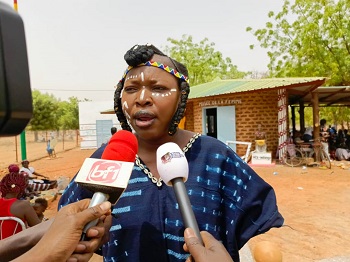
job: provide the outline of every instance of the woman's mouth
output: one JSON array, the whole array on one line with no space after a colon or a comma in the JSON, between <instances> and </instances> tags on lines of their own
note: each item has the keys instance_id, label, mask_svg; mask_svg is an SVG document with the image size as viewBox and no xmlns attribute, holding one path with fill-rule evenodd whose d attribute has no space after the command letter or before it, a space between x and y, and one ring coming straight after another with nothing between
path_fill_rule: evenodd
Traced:
<instances>
[{"instance_id":1,"label":"woman's mouth","mask_svg":"<svg viewBox=\"0 0 350 262\"><path fill-rule=\"evenodd\" d=\"M140 111L134 115L135 121L135 125L140 128L144 128L148 127L152 125L155 119L155 118L154 114L148 112Z\"/></svg>"}]
</instances>

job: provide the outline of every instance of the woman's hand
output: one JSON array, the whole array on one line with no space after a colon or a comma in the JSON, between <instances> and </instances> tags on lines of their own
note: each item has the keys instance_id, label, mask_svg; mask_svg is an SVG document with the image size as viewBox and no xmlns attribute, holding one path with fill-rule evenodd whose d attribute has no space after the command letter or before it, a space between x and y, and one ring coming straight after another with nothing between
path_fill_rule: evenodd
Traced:
<instances>
[{"instance_id":1,"label":"woman's hand","mask_svg":"<svg viewBox=\"0 0 350 262\"><path fill-rule=\"evenodd\" d=\"M186 252L190 252L191 256L187 258L186 262L210 262L214 261L221 262L233 262L231 257L225 248L222 243L217 240L209 233L205 231L200 232L201 236L203 240L204 246L202 245L192 229L191 228L187 228L184 233L185 241L184 247L183 247Z\"/></svg>"}]
</instances>

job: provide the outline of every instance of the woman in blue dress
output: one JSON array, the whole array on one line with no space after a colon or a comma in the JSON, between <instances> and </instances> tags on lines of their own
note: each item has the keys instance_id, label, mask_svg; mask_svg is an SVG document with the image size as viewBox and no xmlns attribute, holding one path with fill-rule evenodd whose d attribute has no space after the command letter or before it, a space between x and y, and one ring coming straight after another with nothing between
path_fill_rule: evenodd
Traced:
<instances>
[{"instance_id":1,"label":"woman in blue dress","mask_svg":"<svg viewBox=\"0 0 350 262\"><path fill-rule=\"evenodd\" d=\"M188 95L190 91L187 69L184 65L167 56L152 45L136 45L127 52L124 57L129 66L117 86L115 93L115 111L122 128L134 133L137 138L139 148L132 174L126 189L117 203L112 209L113 221L109 233L109 241L101 247L105 262L114 261L165 261L185 261L189 254L183 250L184 234L185 229L173 188L166 186L161 179L156 167L156 151L159 146L168 142L173 142L183 149L189 165L189 174L186 186L190 201L200 230L207 231L222 242L234 261L239 261L239 250L249 239L274 227L282 227L283 219L278 211L274 189L261 178L229 147L217 139L181 129L177 127L184 114ZM59 207L81 199L91 197L93 193L81 187L73 180L65 191L60 200ZM104 149L102 146L91 157L100 158Z\"/></svg>"}]
</instances>

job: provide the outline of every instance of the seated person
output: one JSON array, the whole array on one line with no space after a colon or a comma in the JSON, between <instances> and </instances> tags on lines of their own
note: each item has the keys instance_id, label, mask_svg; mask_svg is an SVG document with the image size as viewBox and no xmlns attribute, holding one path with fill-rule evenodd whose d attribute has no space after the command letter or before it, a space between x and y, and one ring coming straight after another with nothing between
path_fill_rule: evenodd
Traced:
<instances>
[{"instance_id":1,"label":"seated person","mask_svg":"<svg viewBox=\"0 0 350 262\"><path fill-rule=\"evenodd\" d=\"M337 134L336 139L335 146L338 148L342 148L346 149L347 148L346 143L346 142L343 130L341 129L339 129Z\"/></svg>"},{"instance_id":2,"label":"seated person","mask_svg":"<svg viewBox=\"0 0 350 262\"><path fill-rule=\"evenodd\" d=\"M31 199L39 194L36 192L29 186L26 187L24 195L20 198L23 199ZM8 167L9 173L19 173L20 168L19 167L17 164L10 164ZM28 179L27 175L26 178L27 179Z\"/></svg>"},{"instance_id":3,"label":"seated person","mask_svg":"<svg viewBox=\"0 0 350 262\"><path fill-rule=\"evenodd\" d=\"M22 162L22 166L19 171L21 173L28 177L29 181L28 185L32 190L37 191L52 189L57 187L57 181L55 180L49 180L47 176L42 175L35 171L34 167L29 167L29 161L27 160L23 160ZM38 176L45 178L43 179L37 179Z\"/></svg>"},{"instance_id":4,"label":"seated person","mask_svg":"<svg viewBox=\"0 0 350 262\"><path fill-rule=\"evenodd\" d=\"M88 208L90 200L86 199L69 205L56 214L54 218L27 229L26 230L0 241L0 261L11 261L15 262L24 261L71 261L88 262L93 255L93 253L105 240L105 233L109 231L112 217L110 213L111 203L105 201L100 205ZM84 225L93 220L98 220L98 224L90 229L85 233L90 241L79 241L81 236Z\"/></svg>"},{"instance_id":5,"label":"seated person","mask_svg":"<svg viewBox=\"0 0 350 262\"><path fill-rule=\"evenodd\" d=\"M310 142L311 139L312 141L313 137L313 129L312 127L308 127L305 131L303 135L302 140L304 140L304 142Z\"/></svg>"},{"instance_id":6,"label":"seated person","mask_svg":"<svg viewBox=\"0 0 350 262\"><path fill-rule=\"evenodd\" d=\"M46 221L47 219L44 215L44 213L48 206L48 201L44 198L36 198L33 207L41 222L42 221Z\"/></svg>"},{"instance_id":7,"label":"seated person","mask_svg":"<svg viewBox=\"0 0 350 262\"><path fill-rule=\"evenodd\" d=\"M345 145L347 149L350 149L350 135L348 134L348 130L344 130L345 141Z\"/></svg>"},{"instance_id":8,"label":"seated person","mask_svg":"<svg viewBox=\"0 0 350 262\"><path fill-rule=\"evenodd\" d=\"M34 171L36 170L32 167L29 167L29 161L25 159L21 162L22 166L19 171L20 173L23 172L27 175L29 179L37 179L39 175L41 177L47 179L49 178Z\"/></svg>"},{"instance_id":9,"label":"seated person","mask_svg":"<svg viewBox=\"0 0 350 262\"><path fill-rule=\"evenodd\" d=\"M295 130L293 137L293 142L296 143L304 142L302 139L302 135L300 131L299 130Z\"/></svg>"},{"instance_id":10,"label":"seated person","mask_svg":"<svg viewBox=\"0 0 350 262\"><path fill-rule=\"evenodd\" d=\"M337 148L335 152L335 156L338 161L345 160L350 160L350 151L349 149L341 148Z\"/></svg>"},{"instance_id":11,"label":"seated person","mask_svg":"<svg viewBox=\"0 0 350 262\"><path fill-rule=\"evenodd\" d=\"M16 164L10 164L8 167L9 173L15 172L13 173L18 173L20 169L18 165Z\"/></svg>"},{"instance_id":12,"label":"seated person","mask_svg":"<svg viewBox=\"0 0 350 262\"><path fill-rule=\"evenodd\" d=\"M17 217L21 219L24 223L31 227L41 222L30 204L27 200L19 200L24 193L27 186L27 180L24 176L14 172L6 174L0 182L0 190L2 197L0 200L0 216L3 217L8 216ZM4 232L1 232L2 239L3 239L23 230L20 226L16 228L17 222L13 221L3 221L7 225L2 227Z\"/></svg>"}]
</instances>

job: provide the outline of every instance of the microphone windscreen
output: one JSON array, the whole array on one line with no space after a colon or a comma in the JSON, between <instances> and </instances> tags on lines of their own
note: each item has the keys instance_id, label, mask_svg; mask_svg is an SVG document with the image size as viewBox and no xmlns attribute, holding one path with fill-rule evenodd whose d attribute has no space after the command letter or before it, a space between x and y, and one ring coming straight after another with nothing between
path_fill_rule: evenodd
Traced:
<instances>
[{"instance_id":1,"label":"microphone windscreen","mask_svg":"<svg viewBox=\"0 0 350 262\"><path fill-rule=\"evenodd\" d=\"M124 130L120 130L114 134L111 138L102 155L102 159L110 160L114 160L128 162L134 162L135 160L138 149L138 144L137 140L135 136L132 132Z\"/></svg>"},{"instance_id":2,"label":"microphone windscreen","mask_svg":"<svg viewBox=\"0 0 350 262\"><path fill-rule=\"evenodd\" d=\"M157 169L161 178L168 186L172 186L171 181L175 178L183 178L184 182L188 181L187 180L189 171L188 164L187 160L184 153L176 143L171 142L161 145L157 150Z\"/></svg>"},{"instance_id":3,"label":"microphone windscreen","mask_svg":"<svg viewBox=\"0 0 350 262\"><path fill-rule=\"evenodd\" d=\"M124 191L126 187L133 169L134 163L138 149L138 144L137 139L133 133L125 130L120 130L112 136L101 157L101 159L89 158L85 159L84 163L79 172L75 180L81 186L93 192L100 192L109 195L109 200L112 204L116 202Z\"/></svg>"}]
</instances>

